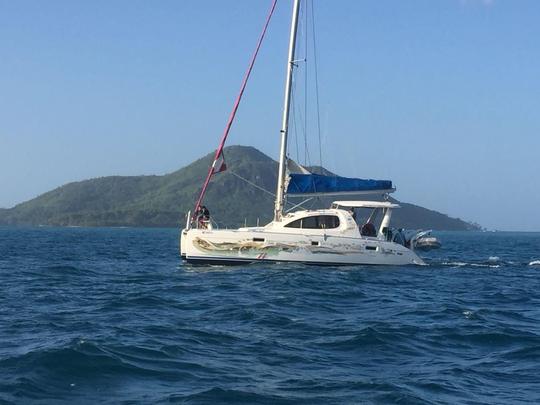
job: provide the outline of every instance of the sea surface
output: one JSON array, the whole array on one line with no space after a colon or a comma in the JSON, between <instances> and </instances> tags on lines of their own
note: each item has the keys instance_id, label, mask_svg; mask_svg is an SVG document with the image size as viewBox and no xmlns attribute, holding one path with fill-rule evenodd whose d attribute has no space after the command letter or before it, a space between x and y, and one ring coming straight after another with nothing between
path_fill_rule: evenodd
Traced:
<instances>
[{"instance_id":1,"label":"sea surface","mask_svg":"<svg viewBox=\"0 0 540 405\"><path fill-rule=\"evenodd\" d=\"M88 228L5 228L0 228L0 403L26 404L39 403L92 404L181 403L198 404L240 403L251 404L365 404L503 404L540 403L540 233L438 233L444 248L422 255L429 265L421 267L316 267L260 264L237 267L195 267L182 264L178 251L178 231L173 229Z\"/></svg>"}]
</instances>

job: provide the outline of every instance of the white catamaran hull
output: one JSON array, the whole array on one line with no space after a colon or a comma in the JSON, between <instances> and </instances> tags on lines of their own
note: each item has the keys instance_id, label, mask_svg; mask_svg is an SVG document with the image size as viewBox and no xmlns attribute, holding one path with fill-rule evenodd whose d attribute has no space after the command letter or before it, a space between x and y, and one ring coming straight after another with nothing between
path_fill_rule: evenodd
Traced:
<instances>
[{"instance_id":1,"label":"white catamaran hull","mask_svg":"<svg viewBox=\"0 0 540 405\"><path fill-rule=\"evenodd\" d=\"M206 190L213 175L225 171L223 148L258 51L273 11L273 5L268 17L225 130L196 203L193 216L188 212L186 228L182 232L180 249L182 257L189 262L217 264L232 264L261 261L272 262L286 262L331 265L394 265L425 264L414 252L414 240L405 241L400 233L394 233L390 227L391 210L400 206L387 201L338 201L329 209L285 211L287 196L299 195L303 197L310 195L349 195L353 193L386 195L394 190L391 181L366 179L346 178L333 175L316 175L304 169L299 173L291 173L287 165L287 146L289 119L292 95L293 71L295 67L295 49L300 0L294 0L291 25L285 87L277 184L273 221L263 227L222 230L213 229L209 210L202 204ZM371 215L362 223L356 223L355 209L371 209ZM375 224L378 213L382 213L382 219L377 231ZM399 236L402 243L395 242Z\"/></svg>"},{"instance_id":2,"label":"white catamaran hull","mask_svg":"<svg viewBox=\"0 0 540 405\"><path fill-rule=\"evenodd\" d=\"M425 263L413 251L399 244L368 237L353 238L349 237L319 234L271 232L264 228L243 228L235 230L213 230L195 229L183 230L181 240L181 256L190 263L213 264L235 264L255 262L291 262L321 265L355 265L359 264L374 265L421 265Z\"/></svg>"}]
</instances>

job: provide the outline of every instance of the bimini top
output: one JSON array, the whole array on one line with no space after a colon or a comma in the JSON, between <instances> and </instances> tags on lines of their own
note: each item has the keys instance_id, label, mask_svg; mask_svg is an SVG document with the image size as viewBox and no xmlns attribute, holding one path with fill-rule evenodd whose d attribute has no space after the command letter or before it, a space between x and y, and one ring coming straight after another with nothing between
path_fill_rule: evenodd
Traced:
<instances>
[{"instance_id":1,"label":"bimini top","mask_svg":"<svg viewBox=\"0 0 540 405\"><path fill-rule=\"evenodd\" d=\"M352 194L364 194L387 193L395 191L392 185L392 181L386 180L375 180L369 179L349 178L337 176L327 176L315 174L302 174L290 173L287 189L287 194L290 195L300 194L305 196L323 194L329 195Z\"/></svg>"},{"instance_id":2,"label":"bimini top","mask_svg":"<svg viewBox=\"0 0 540 405\"><path fill-rule=\"evenodd\" d=\"M360 208L400 208L400 205L392 203L386 201L382 202L376 201L334 201L331 205L337 207Z\"/></svg>"}]
</instances>

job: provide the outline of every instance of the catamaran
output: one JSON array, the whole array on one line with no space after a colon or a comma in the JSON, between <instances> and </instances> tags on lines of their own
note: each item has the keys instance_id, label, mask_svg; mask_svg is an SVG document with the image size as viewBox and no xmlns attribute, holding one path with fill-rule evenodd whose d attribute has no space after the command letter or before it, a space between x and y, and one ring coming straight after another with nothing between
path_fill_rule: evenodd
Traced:
<instances>
[{"instance_id":1,"label":"catamaran","mask_svg":"<svg viewBox=\"0 0 540 405\"><path fill-rule=\"evenodd\" d=\"M208 210L202 205L205 192L212 176L226 169L223 153L223 148L246 84L276 4L274 0L225 130L193 212L188 212L185 228L181 231L180 250L183 259L191 263L218 264L238 264L256 262L286 262L325 265L406 265L410 264L423 265L424 261L415 253L415 247L429 232L415 232L411 234L391 227L390 222L393 210L399 208L398 204L388 201L388 194L396 190L390 180L369 180L311 173L303 168L295 173L290 168L287 150L293 71L296 65L295 56L300 0L294 0L290 33L282 120L277 187L275 199L273 220L265 226L247 227L236 229L217 229L210 220ZM333 196L342 195L356 196L368 194L383 196L383 201L357 200L335 200L328 209L285 211L285 205L288 197L297 196L309 197L315 195ZM368 210L370 214L358 223L356 219L357 211Z\"/></svg>"}]
</instances>

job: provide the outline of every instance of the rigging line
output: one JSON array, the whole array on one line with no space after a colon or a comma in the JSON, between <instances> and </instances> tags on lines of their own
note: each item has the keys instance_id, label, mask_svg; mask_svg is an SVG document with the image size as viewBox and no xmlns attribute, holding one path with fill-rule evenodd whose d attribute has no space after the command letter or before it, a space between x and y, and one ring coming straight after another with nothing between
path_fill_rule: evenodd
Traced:
<instances>
[{"instance_id":1,"label":"rigging line","mask_svg":"<svg viewBox=\"0 0 540 405\"><path fill-rule=\"evenodd\" d=\"M276 6L278 0L272 0L272 3L264 24L262 31L260 35L254 52L252 55L249 65L242 82L241 87L228 120L219 145L215 153L213 162L210 167L206 178L195 206L195 207L192 219L194 221L196 213L200 207L211 178L216 173L215 168L218 161L222 155L224 146L238 109L241 100L248 81L263 41L268 27ZM220 169L218 168L218 173Z\"/></svg>"},{"instance_id":2,"label":"rigging line","mask_svg":"<svg viewBox=\"0 0 540 405\"><path fill-rule=\"evenodd\" d=\"M231 170L228 170L228 172L241 180L242 180L256 188L270 195L274 198L275 197L275 193L273 193L243 177L236 173Z\"/></svg>"},{"instance_id":3,"label":"rigging line","mask_svg":"<svg viewBox=\"0 0 540 405\"><path fill-rule=\"evenodd\" d=\"M319 156L321 169L323 167L322 154L321 128L320 123L320 110L319 97L318 74L317 51L316 45L315 28L315 12L313 4L313 0L311 0L312 32L313 51L314 69L315 82L316 102L317 120L317 124L319 147Z\"/></svg>"},{"instance_id":4,"label":"rigging line","mask_svg":"<svg viewBox=\"0 0 540 405\"><path fill-rule=\"evenodd\" d=\"M305 162L308 163L307 159L308 153L308 88L308 65L307 61L308 57L308 9L308 4L306 1L305 5L304 18L304 51L305 55L304 72L304 138L305 158Z\"/></svg>"},{"instance_id":5,"label":"rigging line","mask_svg":"<svg viewBox=\"0 0 540 405\"><path fill-rule=\"evenodd\" d=\"M304 120L302 114L301 108L297 105L295 101L301 102L301 100L297 100L296 96L297 92L296 84L296 80L293 80L293 83L291 91L291 111L293 126L296 132L296 136L299 137L298 133L301 131L305 133ZM309 153L309 149L305 149L304 152L305 158L307 155L307 160L304 161L303 166L307 166L310 159ZM298 151L297 162L298 163L302 164L300 160L299 153Z\"/></svg>"},{"instance_id":6,"label":"rigging line","mask_svg":"<svg viewBox=\"0 0 540 405\"><path fill-rule=\"evenodd\" d=\"M302 113L302 109L295 103L296 97L296 81L293 81L293 86L291 92L291 114L293 118L293 124L295 131L299 132L301 131L305 134L306 129L304 126L304 119ZM305 166L309 166L310 157L309 152L309 148L306 146L304 149L304 160L303 164L298 156L297 162ZM302 100L297 100L299 105Z\"/></svg>"},{"instance_id":7,"label":"rigging line","mask_svg":"<svg viewBox=\"0 0 540 405\"><path fill-rule=\"evenodd\" d=\"M300 203L294 205L285 212L287 213L291 211L296 208L300 207L305 208L304 204L313 199L313 197L311 197L306 199Z\"/></svg>"},{"instance_id":8,"label":"rigging line","mask_svg":"<svg viewBox=\"0 0 540 405\"><path fill-rule=\"evenodd\" d=\"M271 196L275 199L275 193L272 192L254 183L229 169L228 172L233 175L239 179L260 190ZM294 205L292 202L286 201L284 203L294 206L287 211L289 211L295 208L300 207L304 207L303 204L311 199L311 198L299 204Z\"/></svg>"},{"instance_id":9,"label":"rigging line","mask_svg":"<svg viewBox=\"0 0 540 405\"><path fill-rule=\"evenodd\" d=\"M295 132L295 139L297 150L296 157L296 161L304 166L306 166L309 159L309 152L307 148L307 121L307 116L303 116L301 104L303 100L305 104L305 92L304 95L304 99L302 99L302 92L298 90L298 83L301 79L299 75L299 70L295 69L297 73L293 76L291 92L291 117L293 128ZM302 28L299 35L307 35L307 24L304 20L305 13L304 8L300 9L301 16L299 22L302 26ZM298 143L301 137L303 137L304 143L304 161L302 164ZM303 62L304 70L306 63L306 57L292 61L296 67L299 67L299 63Z\"/></svg>"},{"instance_id":10,"label":"rigging line","mask_svg":"<svg viewBox=\"0 0 540 405\"><path fill-rule=\"evenodd\" d=\"M296 149L296 161L300 164L299 153L298 134L296 122L296 119L294 105L293 103L293 107L291 110L291 118L294 137ZM294 83L293 81L293 86L291 90L291 100L294 100Z\"/></svg>"},{"instance_id":11,"label":"rigging line","mask_svg":"<svg viewBox=\"0 0 540 405\"><path fill-rule=\"evenodd\" d=\"M311 209L316 205L317 201L320 201L320 197L316 198L312 200L311 199L311 204L309 208L307 209Z\"/></svg>"}]
</instances>

